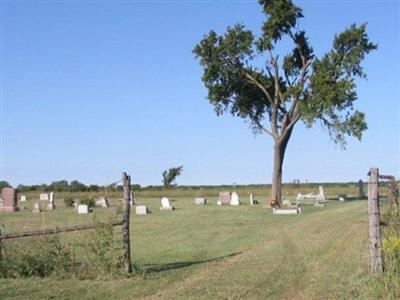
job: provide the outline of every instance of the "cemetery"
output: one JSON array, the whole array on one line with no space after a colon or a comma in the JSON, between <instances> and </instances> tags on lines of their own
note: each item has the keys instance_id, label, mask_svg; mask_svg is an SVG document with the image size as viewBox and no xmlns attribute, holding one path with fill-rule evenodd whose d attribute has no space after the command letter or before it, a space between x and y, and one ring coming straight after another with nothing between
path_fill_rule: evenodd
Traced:
<instances>
[{"instance_id":1,"label":"cemetery","mask_svg":"<svg viewBox=\"0 0 400 300\"><path fill-rule=\"evenodd\" d=\"M7 1L1 1L0 168L0 299L205 299L400 299L400 118L398 103L400 37L399 32L400 3L393 1L305 1L279 0L229 1L138 1L134 0L92 1Z\"/></svg>"},{"instance_id":2,"label":"cemetery","mask_svg":"<svg viewBox=\"0 0 400 300\"><path fill-rule=\"evenodd\" d=\"M268 208L261 202L259 206L239 199L268 199L265 188L236 187L219 193L217 188L202 191L208 197L195 197L193 193L179 188L171 193L160 191L157 196L151 191L138 191L130 193L128 202L132 209L130 221L131 256L136 268L126 289L133 295L140 298L149 290L139 282L143 279L138 270L143 270L154 284L168 278L166 284L179 287L161 292L162 298L193 296L202 289L208 289L217 295L224 282L230 278L229 272L236 278L234 283L229 283L233 294L245 294L255 285L271 280L277 276L282 280L287 272L301 272L295 262L287 265L287 257L292 251L301 252L300 257L312 255L318 249L327 249L325 253L313 258L306 267L311 270L325 290L315 287L323 296L326 290L330 291L326 296L346 297L348 289L335 289L336 284L358 290L363 295L370 295L362 286L353 285L357 275L368 270L368 242L366 238L367 214L365 207L367 200L358 198L360 190L358 182L345 186L324 186L325 208L315 208L315 198L297 203L299 193L310 194L314 187L285 187L285 200L281 208ZM115 236L121 235L121 216L112 209L120 206L122 195L117 192L96 195L99 204L91 208L77 200L77 208L64 206L63 199L68 193L50 193L48 199L53 199L54 210L47 210L45 205L34 192L27 194L27 201L18 202L14 212L1 213L2 221L7 231L15 230L15 224L20 223L19 232L34 230L50 232L55 228L61 233L65 227L69 232L71 225L78 231L63 235L62 240L73 246L75 240L90 240L93 233L83 228L95 228L91 224L112 218ZM273 290L280 298L299 293L304 287L305 282L285 290ZM56 293L58 279L47 281L48 289L33 291L42 297ZM343 251L345 256L330 256L330 260L322 270L311 266L316 261L324 261L325 254ZM70 278L70 285L64 287L72 299L79 292L72 286L80 286L84 283L75 278ZM114 285L124 279L113 279L102 282L103 293L111 295ZM245 272L240 277L236 272L237 268L255 270L248 255L257 257L258 265L257 272ZM280 241L283 234L292 244L282 252ZM264 285L256 291L261 294L271 292L271 285ZM337 194L348 194L350 200L343 204L338 200ZM380 193L384 199L388 196L387 185L382 185ZM262 268L264 264L281 269L277 272ZM4 250L14 240L2 240ZM26 279L0 280L8 286L14 280L22 281ZM136 198L134 206L129 203L130 195ZM263 243L256 242L264 235L268 237ZM347 241L346 249L340 248L340 243ZM9 192L7 189L1 198L6 199ZM19 289L18 296L24 297L24 291ZM249 278L254 283L249 286L245 283ZM196 282L197 288L193 289L191 281ZM6 293L5 289L0 287L0 293ZM331 249L332 240L337 246ZM106 198L108 207L102 205ZM237 241L233 244L229 241L233 238ZM85 274L89 278L95 275ZM331 287L329 282L336 282ZM29 225L24 221L30 219ZM272 255L265 256L266 251ZM212 277L206 276L212 272Z\"/></svg>"}]
</instances>

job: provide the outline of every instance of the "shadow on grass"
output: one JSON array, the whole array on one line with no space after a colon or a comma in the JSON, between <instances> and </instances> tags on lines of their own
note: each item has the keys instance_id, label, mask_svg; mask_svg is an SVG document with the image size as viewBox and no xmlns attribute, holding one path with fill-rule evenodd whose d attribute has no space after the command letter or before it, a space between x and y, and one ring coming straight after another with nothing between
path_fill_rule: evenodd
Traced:
<instances>
[{"instance_id":1,"label":"shadow on grass","mask_svg":"<svg viewBox=\"0 0 400 300\"><path fill-rule=\"evenodd\" d=\"M162 264L146 264L142 266L146 268L146 273L154 273L176 269L187 267L193 265L205 263L218 261L241 254L243 252L236 252L238 253L234 253L219 257L204 260L192 261L181 262L177 262Z\"/></svg>"}]
</instances>

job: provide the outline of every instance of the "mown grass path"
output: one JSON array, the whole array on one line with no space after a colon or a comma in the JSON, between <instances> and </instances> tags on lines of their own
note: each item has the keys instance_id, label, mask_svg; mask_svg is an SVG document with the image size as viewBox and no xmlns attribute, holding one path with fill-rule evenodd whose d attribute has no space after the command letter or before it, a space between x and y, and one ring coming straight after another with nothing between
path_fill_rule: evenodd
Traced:
<instances>
[{"instance_id":1,"label":"mown grass path","mask_svg":"<svg viewBox=\"0 0 400 300\"><path fill-rule=\"evenodd\" d=\"M368 271L368 241L366 200L343 203L331 203L325 208L306 207L301 216L277 216L261 206L219 207L210 204L203 207L193 205L192 199L178 199L173 203L178 209L172 212L157 211L158 199L146 199L146 204L153 208L154 213L146 216L133 216L133 260L147 270L146 274L127 279L110 279L87 281L72 279L45 278L15 279L0 280L0 299L165 299L373 299L368 293L365 281Z\"/></svg>"}]
</instances>

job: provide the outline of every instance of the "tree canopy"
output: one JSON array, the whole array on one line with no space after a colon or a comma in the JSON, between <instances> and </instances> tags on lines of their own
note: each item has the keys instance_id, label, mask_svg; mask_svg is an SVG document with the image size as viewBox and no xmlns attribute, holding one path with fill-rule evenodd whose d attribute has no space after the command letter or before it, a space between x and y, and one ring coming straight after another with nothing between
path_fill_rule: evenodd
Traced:
<instances>
[{"instance_id":1,"label":"tree canopy","mask_svg":"<svg viewBox=\"0 0 400 300\"><path fill-rule=\"evenodd\" d=\"M353 108L353 103L357 98L355 77L366 77L361 64L366 54L378 47L369 41L366 31L366 24L357 25L353 24L334 37L332 49L319 58L315 55L304 30L296 30L304 12L288 0L261 0L260 3L267 20L262 24L261 36L257 37L241 23L228 28L225 34L219 35L211 30L193 50L204 70L202 79L208 91L208 98L218 114L227 112L250 121L253 129L257 132L265 132L276 138L282 136L301 119L308 128L318 121L329 130L330 135L335 142L345 145L345 135L352 136L361 139L362 132L367 128L364 113ZM293 43L293 50L282 57L274 52L276 45L286 37ZM267 62L261 65L256 63L260 61L259 57L268 57ZM266 120L270 122L270 126L265 125Z\"/></svg>"},{"instance_id":2,"label":"tree canopy","mask_svg":"<svg viewBox=\"0 0 400 300\"><path fill-rule=\"evenodd\" d=\"M179 167L174 167L170 168L167 170L163 171L162 176L162 180L165 187L169 187L174 186L174 182L179 175L181 175L181 174L183 170L183 166L177 166Z\"/></svg>"}]
</instances>

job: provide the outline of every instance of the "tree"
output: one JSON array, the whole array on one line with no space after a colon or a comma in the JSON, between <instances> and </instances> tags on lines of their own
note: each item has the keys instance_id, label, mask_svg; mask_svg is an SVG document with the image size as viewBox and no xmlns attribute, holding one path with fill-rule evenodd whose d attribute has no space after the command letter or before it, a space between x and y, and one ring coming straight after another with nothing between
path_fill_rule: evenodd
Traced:
<instances>
[{"instance_id":1,"label":"tree","mask_svg":"<svg viewBox=\"0 0 400 300\"><path fill-rule=\"evenodd\" d=\"M166 187L170 187L175 185L173 183L179 175L181 175L181 174L183 170L183 166L178 166L180 167L173 167L169 169L164 171L162 174L162 180L165 188Z\"/></svg>"},{"instance_id":2,"label":"tree","mask_svg":"<svg viewBox=\"0 0 400 300\"><path fill-rule=\"evenodd\" d=\"M69 183L69 191L72 192L83 192L87 190L87 189L86 185L82 183L77 180L74 180Z\"/></svg>"},{"instance_id":3,"label":"tree","mask_svg":"<svg viewBox=\"0 0 400 300\"><path fill-rule=\"evenodd\" d=\"M366 23L359 26L353 24L334 36L332 49L319 58L315 55L304 30L298 30L299 19L303 17L302 10L289 0L259 0L266 18L261 29L261 36L257 38L241 24L229 27L224 35L219 35L211 30L195 47L193 51L203 68L202 80L208 90L208 98L218 115L229 112L233 115L249 121L254 133L264 133L272 137L274 142L274 151L271 201L280 202L281 198L282 167L287 146L296 124L301 121L309 128L319 121L327 129L333 141L344 148L346 144L345 137L350 136L361 139L362 134L367 128L364 113L354 109L353 104L357 98L355 78L366 78L361 63L366 54L378 47L370 42L366 32ZM293 49L281 59L280 55L276 54L276 44L287 38L293 45Z\"/></svg>"},{"instance_id":4,"label":"tree","mask_svg":"<svg viewBox=\"0 0 400 300\"><path fill-rule=\"evenodd\" d=\"M55 191L57 192L68 191L69 189L68 181L66 180L62 180L58 181L55 181L50 184L50 189Z\"/></svg>"},{"instance_id":5,"label":"tree","mask_svg":"<svg viewBox=\"0 0 400 300\"><path fill-rule=\"evenodd\" d=\"M6 187L11 187L11 185L6 181L0 181L0 195L2 190L2 189Z\"/></svg>"}]
</instances>

